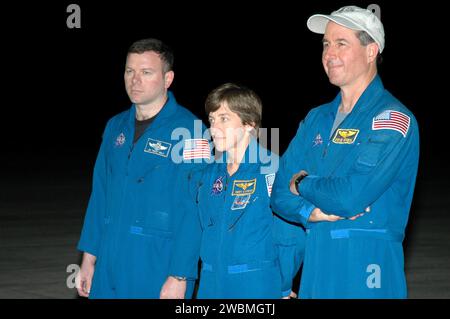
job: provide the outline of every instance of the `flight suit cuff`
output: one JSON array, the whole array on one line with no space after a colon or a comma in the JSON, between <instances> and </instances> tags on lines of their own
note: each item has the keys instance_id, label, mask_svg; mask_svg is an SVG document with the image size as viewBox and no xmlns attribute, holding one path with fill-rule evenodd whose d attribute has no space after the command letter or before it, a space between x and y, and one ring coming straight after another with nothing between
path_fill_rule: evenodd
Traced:
<instances>
[{"instance_id":1,"label":"flight suit cuff","mask_svg":"<svg viewBox=\"0 0 450 319\"><path fill-rule=\"evenodd\" d=\"M194 272L194 270L189 271L184 267L175 267L171 266L169 270L169 276L178 277L184 277L188 280L195 280L197 279L196 272Z\"/></svg>"},{"instance_id":2,"label":"flight suit cuff","mask_svg":"<svg viewBox=\"0 0 450 319\"><path fill-rule=\"evenodd\" d=\"M305 200L304 199L304 204L301 209L299 213L302 217L304 221L303 224L306 227L308 223L309 218L311 214L315 207L316 206L312 204Z\"/></svg>"},{"instance_id":3,"label":"flight suit cuff","mask_svg":"<svg viewBox=\"0 0 450 319\"><path fill-rule=\"evenodd\" d=\"M80 241L78 245L77 244L77 248L79 251L88 253L94 256L97 256L98 254L98 252L96 248L91 245L85 243Z\"/></svg>"},{"instance_id":4,"label":"flight suit cuff","mask_svg":"<svg viewBox=\"0 0 450 319\"><path fill-rule=\"evenodd\" d=\"M292 289L288 289L290 290L286 290L282 292L282 297L288 297L291 293Z\"/></svg>"}]
</instances>

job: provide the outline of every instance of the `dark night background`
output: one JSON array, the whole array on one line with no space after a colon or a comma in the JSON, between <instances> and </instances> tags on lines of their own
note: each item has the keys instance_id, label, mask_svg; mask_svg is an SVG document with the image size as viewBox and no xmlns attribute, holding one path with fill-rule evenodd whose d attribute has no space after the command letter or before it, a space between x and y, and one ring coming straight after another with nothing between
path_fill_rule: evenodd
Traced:
<instances>
[{"instance_id":1,"label":"dark night background","mask_svg":"<svg viewBox=\"0 0 450 319\"><path fill-rule=\"evenodd\" d=\"M439 13L439 3L426 2L438 10L432 14L423 6L400 1L340 1L300 2L279 0L263 2L199 1L170 2L136 1L72 1L81 6L81 29L67 29L66 22L68 1L22 3L2 8L1 26L3 66L1 126L0 229L0 298L72 298L76 291L66 288L67 265L79 262L76 246L91 186L91 173L106 120L130 106L123 84L123 71L127 49L135 40L155 36L170 45L175 51L175 78L172 89L178 101L204 120L203 103L209 91L226 81L238 82L255 90L264 101L263 127L280 129L280 151L284 151L295 133L299 123L311 108L331 100L339 90L329 84L321 64L321 36L310 32L306 26L307 17L315 13L328 13L350 3L366 8L371 3L379 4L386 34L386 46L379 72L386 88L414 113L419 123L421 138L420 168L405 246L409 293L412 298L450 298L450 208L450 199L447 120L448 57L445 15Z\"/></svg>"}]
</instances>

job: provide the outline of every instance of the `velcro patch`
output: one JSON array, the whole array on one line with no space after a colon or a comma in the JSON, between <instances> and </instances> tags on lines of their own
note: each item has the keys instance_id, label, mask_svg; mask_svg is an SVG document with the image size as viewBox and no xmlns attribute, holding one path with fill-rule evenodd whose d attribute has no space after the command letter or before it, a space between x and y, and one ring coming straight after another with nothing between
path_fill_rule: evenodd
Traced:
<instances>
[{"instance_id":1,"label":"velcro patch","mask_svg":"<svg viewBox=\"0 0 450 319\"><path fill-rule=\"evenodd\" d=\"M170 151L172 144L170 143L165 142L149 138L148 138L144 151L145 152L158 155L163 157L167 157Z\"/></svg>"},{"instance_id":2,"label":"velcro patch","mask_svg":"<svg viewBox=\"0 0 450 319\"><path fill-rule=\"evenodd\" d=\"M410 126L410 117L402 112L391 110L387 110L374 117L372 123L372 130L394 130L400 132L405 138Z\"/></svg>"},{"instance_id":3,"label":"velcro patch","mask_svg":"<svg viewBox=\"0 0 450 319\"><path fill-rule=\"evenodd\" d=\"M211 155L211 149L210 151L209 141L206 139L186 139L185 142L183 152L183 158L184 160L195 159L209 159Z\"/></svg>"},{"instance_id":4,"label":"velcro patch","mask_svg":"<svg viewBox=\"0 0 450 319\"><path fill-rule=\"evenodd\" d=\"M357 135L358 137L359 130L355 129L338 129L335 134L332 141L337 144L353 144L356 139Z\"/></svg>"},{"instance_id":5,"label":"velcro patch","mask_svg":"<svg viewBox=\"0 0 450 319\"><path fill-rule=\"evenodd\" d=\"M250 180L236 180L233 182L232 195L235 196L247 195L255 193L257 178Z\"/></svg>"},{"instance_id":6,"label":"velcro patch","mask_svg":"<svg viewBox=\"0 0 450 319\"><path fill-rule=\"evenodd\" d=\"M271 196L272 188L275 178L275 173L271 173L273 174L269 174L265 175L266 184L268 193L269 198Z\"/></svg>"},{"instance_id":7,"label":"velcro patch","mask_svg":"<svg viewBox=\"0 0 450 319\"><path fill-rule=\"evenodd\" d=\"M246 195L242 196L236 196L232 204L231 210L233 210L244 209L247 205L249 203L250 197L252 195Z\"/></svg>"}]
</instances>

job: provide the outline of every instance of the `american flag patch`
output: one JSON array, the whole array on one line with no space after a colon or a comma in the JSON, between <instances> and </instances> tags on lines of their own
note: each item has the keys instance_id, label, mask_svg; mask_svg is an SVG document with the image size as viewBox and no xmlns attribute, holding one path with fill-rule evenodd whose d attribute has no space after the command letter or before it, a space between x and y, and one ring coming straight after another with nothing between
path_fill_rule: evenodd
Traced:
<instances>
[{"instance_id":1,"label":"american flag patch","mask_svg":"<svg viewBox=\"0 0 450 319\"><path fill-rule=\"evenodd\" d=\"M381 130L385 129L399 131L405 138L409 129L410 123L410 117L403 113L398 111L388 110L381 113L373 118L372 127L373 130Z\"/></svg>"},{"instance_id":2,"label":"american flag patch","mask_svg":"<svg viewBox=\"0 0 450 319\"><path fill-rule=\"evenodd\" d=\"M265 175L266 183L268 194L269 198L271 196L272 188L275 178L275 173L271 173L273 174L269 174Z\"/></svg>"},{"instance_id":3,"label":"american flag patch","mask_svg":"<svg viewBox=\"0 0 450 319\"><path fill-rule=\"evenodd\" d=\"M183 159L209 159L211 154L209 143L207 139L187 139L185 141L183 153Z\"/></svg>"}]
</instances>

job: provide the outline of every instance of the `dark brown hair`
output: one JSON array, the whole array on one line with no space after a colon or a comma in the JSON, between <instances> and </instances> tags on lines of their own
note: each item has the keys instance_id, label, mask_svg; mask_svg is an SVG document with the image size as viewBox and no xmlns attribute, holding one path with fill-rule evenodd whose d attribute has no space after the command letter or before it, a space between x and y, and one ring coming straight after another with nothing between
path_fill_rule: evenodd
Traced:
<instances>
[{"instance_id":1,"label":"dark brown hair","mask_svg":"<svg viewBox=\"0 0 450 319\"><path fill-rule=\"evenodd\" d=\"M157 39L151 38L144 39L134 42L130 47L127 54L134 53L141 54L145 52L152 51L158 54L164 64L164 72L167 72L173 70L174 56L173 52L170 47L169 47L161 41Z\"/></svg>"},{"instance_id":2,"label":"dark brown hair","mask_svg":"<svg viewBox=\"0 0 450 319\"><path fill-rule=\"evenodd\" d=\"M230 83L226 83L216 88L208 94L205 104L205 110L207 114L217 111L221 106L225 102L230 110L238 115L243 124L254 126L256 130L261 126L262 112L262 102L258 95L253 91L245 87Z\"/></svg>"}]
</instances>

